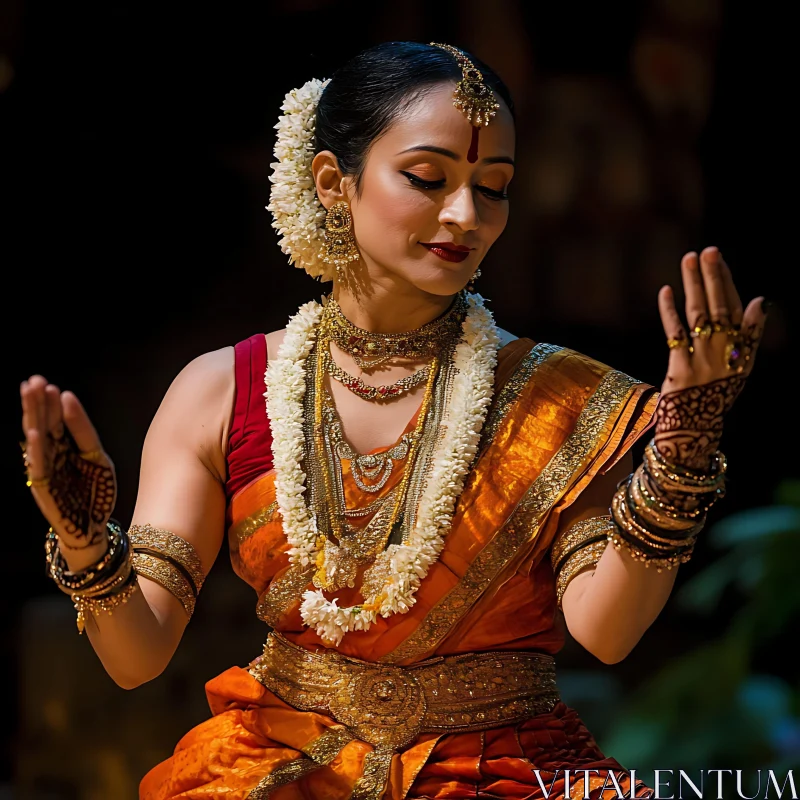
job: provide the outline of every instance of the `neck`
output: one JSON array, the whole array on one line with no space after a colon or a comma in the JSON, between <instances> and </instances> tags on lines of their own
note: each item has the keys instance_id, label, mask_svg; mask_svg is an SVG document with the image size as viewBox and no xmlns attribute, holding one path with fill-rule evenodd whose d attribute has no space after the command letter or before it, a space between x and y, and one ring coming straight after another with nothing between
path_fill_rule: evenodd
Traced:
<instances>
[{"instance_id":1,"label":"neck","mask_svg":"<svg viewBox=\"0 0 800 800\"><path fill-rule=\"evenodd\" d=\"M333 290L333 297L339 305L346 318L353 324L361 329L375 333L401 333L415 330L444 314L454 301L455 295L435 295L423 292L404 282L404 287L391 283L374 282L370 284L368 292L353 293L349 288L335 280Z\"/></svg>"}]
</instances>

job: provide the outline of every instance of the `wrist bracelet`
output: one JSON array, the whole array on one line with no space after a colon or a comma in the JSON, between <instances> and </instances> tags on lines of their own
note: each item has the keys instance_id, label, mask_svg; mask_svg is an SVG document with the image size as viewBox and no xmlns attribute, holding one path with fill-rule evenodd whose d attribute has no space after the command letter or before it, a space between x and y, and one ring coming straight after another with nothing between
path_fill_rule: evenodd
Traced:
<instances>
[{"instance_id":1,"label":"wrist bracelet","mask_svg":"<svg viewBox=\"0 0 800 800\"><path fill-rule=\"evenodd\" d=\"M114 571L124 558L128 543L118 523L111 520L107 523L108 548L102 558L94 564L75 572L69 571L66 563L60 551L58 537L51 528L46 537L45 544L46 561L48 566L48 575L63 589L69 591L77 591L88 588L108 573Z\"/></svg>"},{"instance_id":2,"label":"wrist bracelet","mask_svg":"<svg viewBox=\"0 0 800 800\"><path fill-rule=\"evenodd\" d=\"M714 469L710 474L702 474L681 469L666 462L657 450L653 439L645 448L644 455L645 468L652 478L663 488L672 489L681 493L702 493L714 492L723 487L727 465L727 461L724 455L720 452L715 453L712 462Z\"/></svg>"},{"instance_id":3,"label":"wrist bracelet","mask_svg":"<svg viewBox=\"0 0 800 800\"><path fill-rule=\"evenodd\" d=\"M83 633L87 616L102 613L112 614L115 609L126 603L139 587L136 571L131 569L125 583L112 593L95 598L82 597L78 595L72 595L74 607L77 613L76 623L79 635Z\"/></svg>"}]
</instances>

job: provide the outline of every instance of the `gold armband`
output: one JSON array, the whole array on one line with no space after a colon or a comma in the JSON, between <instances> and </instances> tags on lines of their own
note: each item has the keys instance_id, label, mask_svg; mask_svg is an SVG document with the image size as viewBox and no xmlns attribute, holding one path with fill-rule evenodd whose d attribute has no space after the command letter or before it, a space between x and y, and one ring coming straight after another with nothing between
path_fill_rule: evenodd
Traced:
<instances>
[{"instance_id":1,"label":"gold armband","mask_svg":"<svg viewBox=\"0 0 800 800\"><path fill-rule=\"evenodd\" d=\"M609 532L617 529L609 516L602 516L582 520L576 523L558 537L551 548L551 562L556 579L557 606L561 608L563 596L569 582L577 575L587 569L595 567L607 546Z\"/></svg>"},{"instance_id":2,"label":"gold armband","mask_svg":"<svg viewBox=\"0 0 800 800\"><path fill-rule=\"evenodd\" d=\"M135 525L130 528L129 535L133 553L133 567L136 573L159 584L180 601L189 617L193 614L196 600L205 578L200 560L193 546L186 540L168 531L154 528L148 524L143 526Z\"/></svg>"}]
</instances>

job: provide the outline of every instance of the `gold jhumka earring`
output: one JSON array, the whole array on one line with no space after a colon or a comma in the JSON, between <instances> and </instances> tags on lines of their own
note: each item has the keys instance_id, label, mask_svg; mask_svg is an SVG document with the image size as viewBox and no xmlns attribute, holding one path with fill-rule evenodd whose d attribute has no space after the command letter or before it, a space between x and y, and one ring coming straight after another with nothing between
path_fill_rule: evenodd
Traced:
<instances>
[{"instance_id":1,"label":"gold jhumka earring","mask_svg":"<svg viewBox=\"0 0 800 800\"><path fill-rule=\"evenodd\" d=\"M474 292L475 286L475 282L481 275L481 271L479 267L469 281L466 288L470 293Z\"/></svg>"},{"instance_id":2,"label":"gold jhumka earring","mask_svg":"<svg viewBox=\"0 0 800 800\"><path fill-rule=\"evenodd\" d=\"M352 232L352 217L348 204L344 201L336 201L327 212L325 222L325 241L323 246L322 261L327 264L333 264L336 269L337 276L340 280L344 280L344 266L360 258L356 242Z\"/></svg>"}]
</instances>

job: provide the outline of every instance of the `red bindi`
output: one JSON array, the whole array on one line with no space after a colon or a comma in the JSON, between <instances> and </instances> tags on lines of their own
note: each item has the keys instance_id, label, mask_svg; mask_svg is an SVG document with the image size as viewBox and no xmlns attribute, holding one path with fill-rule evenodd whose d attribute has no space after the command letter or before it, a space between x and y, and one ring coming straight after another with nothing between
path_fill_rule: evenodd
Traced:
<instances>
[{"instance_id":1,"label":"red bindi","mask_svg":"<svg viewBox=\"0 0 800 800\"><path fill-rule=\"evenodd\" d=\"M472 129L472 135L470 147L467 156L468 163L475 163L478 158L479 127L473 126Z\"/></svg>"}]
</instances>

